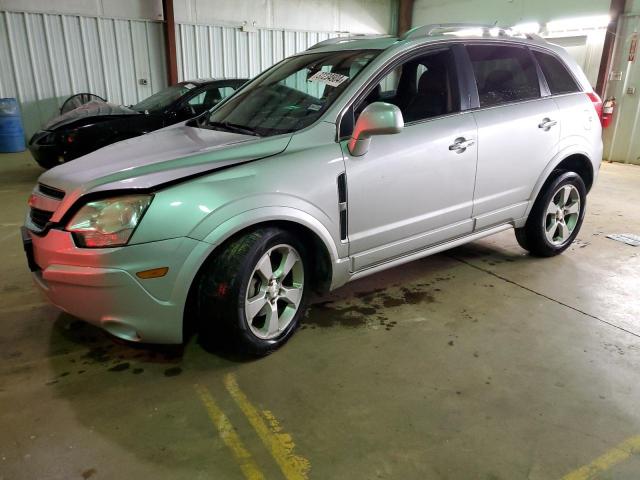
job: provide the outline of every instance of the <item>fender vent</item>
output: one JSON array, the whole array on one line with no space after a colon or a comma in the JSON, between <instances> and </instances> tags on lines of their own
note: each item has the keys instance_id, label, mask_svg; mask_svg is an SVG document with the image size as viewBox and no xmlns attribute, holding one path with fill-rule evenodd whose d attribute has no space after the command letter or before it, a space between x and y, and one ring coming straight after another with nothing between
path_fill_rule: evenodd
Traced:
<instances>
[{"instance_id":1,"label":"fender vent","mask_svg":"<svg viewBox=\"0 0 640 480\"><path fill-rule=\"evenodd\" d=\"M60 199L60 200L64 198L65 194L63 191L43 184L38 184L38 190L43 194L52 198Z\"/></svg>"},{"instance_id":2,"label":"fender vent","mask_svg":"<svg viewBox=\"0 0 640 480\"><path fill-rule=\"evenodd\" d=\"M346 173L341 173L337 179L338 201L340 221L340 237L342 241L347 241L347 230L348 226L347 217L347 194Z\"/></svg>"}]
</instances>

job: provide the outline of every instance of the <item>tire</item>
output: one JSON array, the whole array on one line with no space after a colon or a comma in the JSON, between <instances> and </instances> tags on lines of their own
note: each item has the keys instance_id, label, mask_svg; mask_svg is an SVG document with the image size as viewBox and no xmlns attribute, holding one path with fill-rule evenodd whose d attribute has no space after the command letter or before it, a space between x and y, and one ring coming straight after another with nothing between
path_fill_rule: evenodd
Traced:
<instances>
[{"instance_id":1,"label":"tire","mask_svg":"<svg viewBox=\"0 0 640 480\"><path fill-rule=\"evenodd\" d=\"M46 170L48 170L60 164L59 162L55 162L50 160L36 160L36 163L42 168Z\"/></svg>"},{"instance_id":2,"label":"tire","mask_svg":"<svg viewBox=\"0 0 640 480\"><path fill-rule=\"evenodd\" d=\"M234 351L252 356L264 356L281 347L295 332L304 313L310 286L311 272L307 252L303 244L290 232L274 227L267 227L250 232L228 242L217 255L212 256L204 267L198 287L198 315L200 326L200 337L203 344L210 347L232 347Z\"/></svg>"},{"instance_id":3,"label":"tire","mask_svg":"<svg viewBox=\"0 0 640 480\"><path fill-rule=\"evenodd\" d=\"M536 200L524 227L516 230L516 238L521 247L535 256L544 257L550 257L560 254L570 246L577 236L583 223L586 207L586 187L581 177L573 172L564 172L549 181Z\"/></svg>"},{"instance_id":4,"label":"tire","mask_svg":"<svg viewBox=\"0 0 640 480\"><path fill-rule=\"evenodd\" d=\"M32 154L35 161L39 166L46 170L50 169L61 164L56 157L48 156L44 156L40 155L38 156Z\"/></svg>"}]
</instances>

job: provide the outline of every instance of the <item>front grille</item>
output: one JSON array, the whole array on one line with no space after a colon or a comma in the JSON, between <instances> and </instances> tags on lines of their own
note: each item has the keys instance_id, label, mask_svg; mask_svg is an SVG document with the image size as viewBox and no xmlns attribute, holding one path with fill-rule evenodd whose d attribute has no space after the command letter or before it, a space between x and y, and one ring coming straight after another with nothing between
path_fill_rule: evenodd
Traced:
<instances>
[{"instance_id":1,"label":"front grille","mask_svg":"<svg viewBox=\"0 0 640 480\"><path fill-rule=\"evenodd\" d=\"M49 197L55 198L60 200L64 198L65 194L65 192L61 190L42 184L38 184L38 190L43 194Z\"/></svg>"},{"instance_id":2,"label":"front grille","mask_svg":"<svg viewBox=\"0 0 640 480\"><path fill-rule=\"evenodd\" d=\"M54 212L51 212L32 207L30 211L30 219L33 224L40 229L44 229L51 218Z\"/></svg>"}]
</instances>

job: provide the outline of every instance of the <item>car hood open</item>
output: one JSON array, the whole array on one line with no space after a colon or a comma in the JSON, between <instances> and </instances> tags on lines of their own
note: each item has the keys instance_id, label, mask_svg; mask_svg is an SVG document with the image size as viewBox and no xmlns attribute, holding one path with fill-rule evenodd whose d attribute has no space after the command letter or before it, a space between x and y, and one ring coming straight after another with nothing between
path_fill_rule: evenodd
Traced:
<instances>
[{"instance_id":1,"label":"car hood open","mask_svg":"<svg viewBox=\"0 0 640 480\"><path fill-rule=\"evenodd\" d=\"M290 135L263 138L229 132L190 127L181 123L161 130L110 145L73 161L58 166L44 173L39 179L39 183L65 191L65 197L51 220L56 222L80 196L90 193L112 190L146 190L189 177L207 173L226 167L274 155L284 151L291 139Z\"/></svg>"}]
</instances>

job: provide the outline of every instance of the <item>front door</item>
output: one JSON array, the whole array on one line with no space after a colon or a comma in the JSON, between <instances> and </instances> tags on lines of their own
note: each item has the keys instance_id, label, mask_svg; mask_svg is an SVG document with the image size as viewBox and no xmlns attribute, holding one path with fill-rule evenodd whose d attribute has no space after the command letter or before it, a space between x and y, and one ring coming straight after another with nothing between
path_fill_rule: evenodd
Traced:
<instances>
[{"instance_id":1,"label":"front door","mask_svg":"<svg viewBox=\"0 0 640 480\"><path fill-rule=\"evenodd\" d=\"M472 113L460 112L459 96L453 80L455 76L452 52L447 49L412 58L391 72L354 108L356 113L372 102L385 101L397 105L403 113L405 127L400 134L373 137L368 153L361 157L351 157L344 143L348 199L348 239L353 271L357 271L472 232L471 218L477 155L475 122Z\"/></svg>"}]
</instances>

